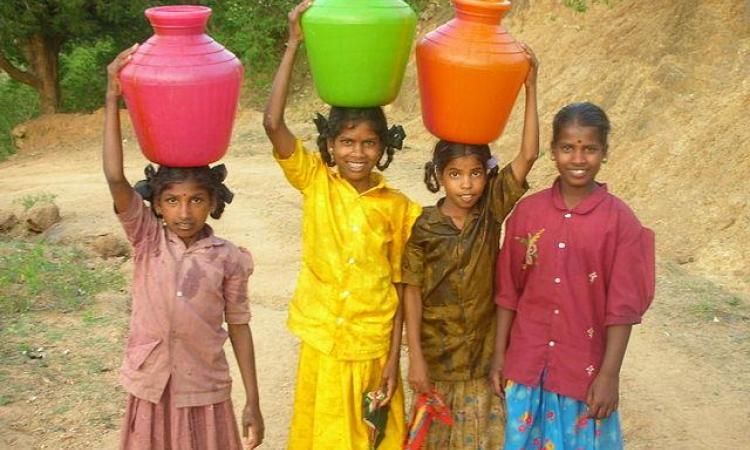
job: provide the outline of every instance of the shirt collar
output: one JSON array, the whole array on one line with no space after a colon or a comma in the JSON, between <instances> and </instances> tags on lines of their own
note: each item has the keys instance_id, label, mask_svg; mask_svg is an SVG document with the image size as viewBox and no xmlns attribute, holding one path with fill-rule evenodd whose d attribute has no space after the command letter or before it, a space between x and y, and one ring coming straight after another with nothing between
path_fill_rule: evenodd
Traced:
<instances>
[{"instance_id":1,"label":"shirt collar","mask_svg":"<svg viewBox=\"0 0 750 450\"><path fill-rule=\"evenodd\" d=\"M339 174L337 170L329 170L332 176L345 183L353 190L359 195L361 196L376 192L382 189L387 189L390 187L385 183L385 178L382 174L375 172L371 172L370 176L373 186L367 190L361 193L357 192L355 188L346 180Z\"/></svg>"},{"instance_id":2,"label":"shirt collar","mask_svg":"<svg viewBox=\"0 0 750 450\"><path fill-rule=\"evenodd\" d=\"M608 189L606 183L596 183L596 186L592 192L570 211L579 214L587 214L596 208L604 199L608 194ZM564 201L561 194L560 177L558 176L553 184L551 191L552 200L553 204L557 209L565 211L569 210Z\"/></svg>"},{"instance_id":3,"label":"shirt collar","mask_svg":"<svg viewBox=\"0 0 750 450\"><path fill-rule=\"evenodd\" d=\"M447 222L455 227L451 218L443 213L440 209L445 200L445 197L441 197L436 203L434 207L424 209L427 213L426 218L427 222L431 224L443 223ZM479 201L467 215L464 226L480 215ZM480 202L484 200L481 198Z\"/></svg>"},{"instance_id":4,"label":"shirt collar","mask_svg":"<svg viewBox=\"0 0 750 450\"><path fill-rule=\"evenodd\" d=\"M223 241L215 236L212 227L205 223L203 228L200 232L201 236L196 241L191 244L190 248L205 248L224 245ZM182 244L184 247L184 242L176 234L171 231L168 227L164 226L164 232L169 241L174 244Z\"/></svg>"}]
</instances>

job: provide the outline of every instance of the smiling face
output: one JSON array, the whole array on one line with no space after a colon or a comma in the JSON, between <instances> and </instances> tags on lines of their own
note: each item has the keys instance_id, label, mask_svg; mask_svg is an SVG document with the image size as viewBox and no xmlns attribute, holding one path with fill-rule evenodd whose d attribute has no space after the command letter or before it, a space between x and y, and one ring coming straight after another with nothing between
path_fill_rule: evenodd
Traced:
<instances>
[{"instance_id":1,"label":"smiling face","mask_svg":"<svg viewBox=\"0 0 750 450\"><path fill-rule=\"evenodd\" d=\"M207 218L213 208L212 200L208 190L193 181L173 182L162 191L155 206L156 211L163 219L168 229L177 235L188 246L194 242L203 228Z\"/></svg>"},{"instance_id":2,"label":"smiling face","mask_svg":"<svg viewBox=\"0 0 750 450\"><path fill-rule=\"evenodd\" d=\"M333 148L332 155L340 175L346 180L359 192L363 192L371 187L370 174L382 155L384 148L380 138L367 121L362 121L352 127L344 127L337 137L328 141L329 147Z\"/></svg>"},{"instance_id":3,"label":"smiling face","mask_svg":"<svg viewBox=\"0 0 750 450\"><path fill-rule=\"evenodd\" d=\"M561 128L556 141L552 143L552 151L560 177L563 190L578 191L589 191L595 187L595 178L606 155L607 147L601 140L599 130L592 126L584 126L574 123Z\"/></svg>"},{"instance_id":4,"label":"smiling face","mask_svg":"<svg viewBox=\"0 0 750 450\"><path fill-rule=\"evenodd\" d=\"M449 161L439 174L439 178L440 184L445 188L446 198L443 206L449 210L465 214L478 202L481 197L487 182L486 168L484 164L477 156L471 155L457 157Z\"/></svg>"}]
</instances>

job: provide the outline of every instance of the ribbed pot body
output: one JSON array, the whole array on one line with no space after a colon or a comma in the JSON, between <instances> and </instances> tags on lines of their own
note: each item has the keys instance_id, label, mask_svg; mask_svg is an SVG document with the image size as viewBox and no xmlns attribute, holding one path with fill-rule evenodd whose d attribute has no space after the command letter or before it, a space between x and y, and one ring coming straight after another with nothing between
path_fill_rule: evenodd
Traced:
<instances>
[{"instance_id":1,"label":"ribbed pot body","mask_svg":"<svg viewBox=\"0 0 750 450\"><path fill-rule=\"evenodd\" d=\"M205 27L211 12L210 8L186 5L149 8L144 12L156 32L134 52L132 60L121 71L120 78L126 103L140 146L146 158L156 163L173 167L190 167L206 165L221 159L228 149L233 123L237 110L240 87L243 79L243 68L236 56L205 34Z\"/></svg>"},{"instance_id":2,"label":"ribbed pot body","mask_svg":"<svg viewBox=\"0 0 750 450\"><path fill-rule=\"evenodd\" d=\"M426 127L435 136L449 141L472 144L484 144L492 142L501 135L518 94L529 70L529 63L522 48L501 24L502 17L510 8L509 1L485 0L453 0L456 16L425 36L416 46L416 58L423 120Z\"/></svg>"},{"instance_id":3,"label":"ribbed pot body","mask_svg":"<svg viewBox=\"0 0 750 450\"><path fill-rule=\"evenodd\" d=\"M337 106L358 107L381 106L391 103L397 96L402 82L416 28L416 14L407 4L400 0L316 0L310 9L305 12L302 18L302 25L310 68L317 93L326 103Z\"/></svg>"}]
</instances>

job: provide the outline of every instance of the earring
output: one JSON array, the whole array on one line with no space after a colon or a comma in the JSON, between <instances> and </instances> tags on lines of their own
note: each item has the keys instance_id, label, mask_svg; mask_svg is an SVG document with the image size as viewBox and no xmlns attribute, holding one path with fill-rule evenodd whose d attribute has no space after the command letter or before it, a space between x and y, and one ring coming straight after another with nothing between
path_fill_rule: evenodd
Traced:
<instances>
[{"instance_id":1,"label":"earring","mask_svg":"<svg viewBox=\"0 0 750 450\"><path fill-rule=\"evenodd\" d=\"M329 152L333 152L333 147L329 147Z\"/></svg>"},{"instance_id":2,"label":"earring","mask_svg":"<svg viewBox=\"0 0 750 450\"><path fill-rule=\"evenodd\" d=\"M603 157L602 162L603 163L607 163L608 159L607 157Z\"/></svg>"}]
</instances>

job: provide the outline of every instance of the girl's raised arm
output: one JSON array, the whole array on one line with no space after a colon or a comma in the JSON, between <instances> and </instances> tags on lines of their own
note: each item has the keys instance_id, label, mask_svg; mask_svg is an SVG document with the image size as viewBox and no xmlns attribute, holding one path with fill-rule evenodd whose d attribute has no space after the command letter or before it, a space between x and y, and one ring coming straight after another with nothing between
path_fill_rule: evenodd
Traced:
<instances>
[{"instance_id":1,"label":"girl's raised arm","mask_svg":"<svg viewBox=\"0 0 750 450\"><path fill-rule=\"evenodd\" d=\"M120 71L130 60L138 45L137 44L120 53L107 67L108 83L106 95L105 108L104 142L103 147L103 170L114 202L115 210L119 212L126 211L131 202L134 191L124 174L123 165L123 154L118 101L121 94L121 88L118 77Z\"/></svg>"},{"instance_id":2,"label":"girl's raised arm","mask_svg":"<svg viewBox=\"0 0 750 450\"><path fill-rule=\"evenodd\" d=\"M521 44L527 54L531 67L525 83L525 110L524 123L521 148L519 153L512 162L512 169L514 176L519 183L523 184L539 154L539 126L537 106L537 85L538 61L531 48L521 42Z\"/></svg>"},{"instance_id":3,"label":"girl's raised arm","mask_svg":"<svg viewBox=\"0 0 750 450\"><path fill-rule=\"evenodd\" d=\"M286 45L286 49L274 79L271 92L265 110L263 124L267 135L281 158L285 159L291 156L295 149L296 139L286 125L284 117L289 84L296 53L303 38L300 22L301 16L312 4L312 0L303 0L288 14L289 26L289 37Z\"/></svg>"}]
</instances>

